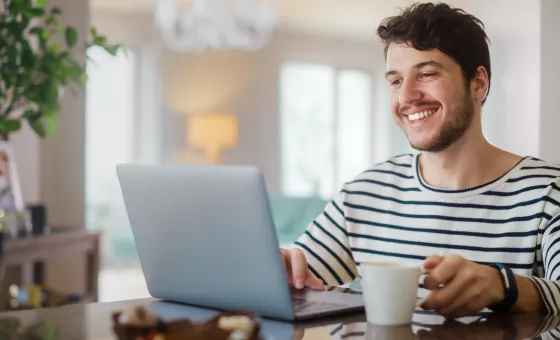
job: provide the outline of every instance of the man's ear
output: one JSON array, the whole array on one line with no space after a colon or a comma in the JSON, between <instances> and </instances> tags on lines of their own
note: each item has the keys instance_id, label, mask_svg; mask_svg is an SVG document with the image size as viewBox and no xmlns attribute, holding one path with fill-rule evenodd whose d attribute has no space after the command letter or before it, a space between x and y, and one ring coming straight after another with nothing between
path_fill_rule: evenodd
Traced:
<instances>
[{"instance_id":1,"label":"man's ear","mask_svg":"<svg viewBox=\"0 0 560 340\"><path fill-rule=\"evenodd\" d=\"M475 76L471 84L471 88L473 92L475 99L479 102L481 102L487 97L489 88L489 80L488 73L485 67L479 66L477 69Z\"/></svg>"}]
</instances>

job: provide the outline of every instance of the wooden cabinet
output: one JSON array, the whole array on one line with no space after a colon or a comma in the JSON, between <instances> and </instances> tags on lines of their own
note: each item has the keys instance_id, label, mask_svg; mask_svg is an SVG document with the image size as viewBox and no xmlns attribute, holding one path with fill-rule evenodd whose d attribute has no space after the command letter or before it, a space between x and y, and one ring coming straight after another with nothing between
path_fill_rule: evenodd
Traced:
<instances>
[{"instance_id":1,"label":"wooden cabinet","mask_svg":"<svg viewBox=\"0 0 560 340\"><path fill-rule=\"evenodd\" d=\"M1 264L0 284L0 310L5 309L9 297L8 290L10 285L14 284L24 286L35 283L43 285L48 267L48 261L65 257L83 257L86 276L85 280L86 286L83 290L86 300L94 302L98 301L98 281L100 258L100 233L88 231L82 228L58 228L48 235L33 236L4 240ZM57 290L57 286L49 286L50 289ZM69 275L77 275L78 273L70 272ZM72 292L81 294L83 292Z\"/></svg>"}]
</instances>

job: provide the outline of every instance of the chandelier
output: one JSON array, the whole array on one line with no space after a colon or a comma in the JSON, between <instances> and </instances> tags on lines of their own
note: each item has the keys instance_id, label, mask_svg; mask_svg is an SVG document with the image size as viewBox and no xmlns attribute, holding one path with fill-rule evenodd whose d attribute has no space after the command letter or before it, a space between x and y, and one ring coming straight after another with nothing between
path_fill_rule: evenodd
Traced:
<instances>
[{"instance_id":1,"label":"chandelier","mask_svg":"<svg viewBox=\"0 0 560 340\"><path fill-rule=\"evenodd\" d=\"M156 15L156 24L161 32L162 38L167 47L175 51L203 52L208 49L219 50L235 49L252 51L260 49L270 41L276 24L275 0L191 0L189 5L181 5L182 0L157 0Z\"/></svg>"}]
</instances>

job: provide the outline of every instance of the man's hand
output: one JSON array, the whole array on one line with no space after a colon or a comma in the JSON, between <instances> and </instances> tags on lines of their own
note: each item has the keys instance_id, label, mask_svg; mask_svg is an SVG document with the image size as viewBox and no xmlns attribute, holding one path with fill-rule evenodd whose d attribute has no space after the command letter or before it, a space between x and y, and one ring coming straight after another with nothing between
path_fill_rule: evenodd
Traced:
<instances>
[{"instance_id":1,"label":"man's hand","mask_svg":"<svg viewBox=\"0 0 560 340\"><path fill-rule=\"evenodd\" d=\"M304 253L298 247L290 250L284 249L280 249L283 259L283 261L288 279L288 283L299 289L306 287L316 290L324 290L324 283L313 274L308 268L307 262Z\"/></svg>"},{"instance_id":2,"label":"man's hand","mask_svg":"<svg viewBox=\"0 0 560 340\"><path fill-rule=\"evenodd\" d=\"M472 262L458 255L449 255L444 257L438 256L432 256L427 259L423 267L429 272L424 281L424 287L432 291L425 300L421 303L420 307L429 310L433 310L447 317L458 317L472 315L489 306L504 300L504 291L501 277L497 269Z\"/></svg>"}]
</instances>

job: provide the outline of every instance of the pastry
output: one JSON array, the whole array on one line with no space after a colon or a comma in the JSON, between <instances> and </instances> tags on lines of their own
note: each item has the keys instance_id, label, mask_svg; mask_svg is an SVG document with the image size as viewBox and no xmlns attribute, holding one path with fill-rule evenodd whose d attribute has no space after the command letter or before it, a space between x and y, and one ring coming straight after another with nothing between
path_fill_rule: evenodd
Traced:
<instances>
[{"instance_id":1,"label":"pastry","mask_svg":"<svg viewBox=\"0 0 560 340\"><path fill-rule=\"evenodd\" d=\"M117 311L112 314L113 328L118 340L203 340L256 340L260 339L259 333L260 329L260 325L258 320L253 314L240 312L223 312L204 322L194 323L187 319L174 320L167 322L153 314L144 307L137 307L127 311Z\"/></svg>"}]
</instances>

